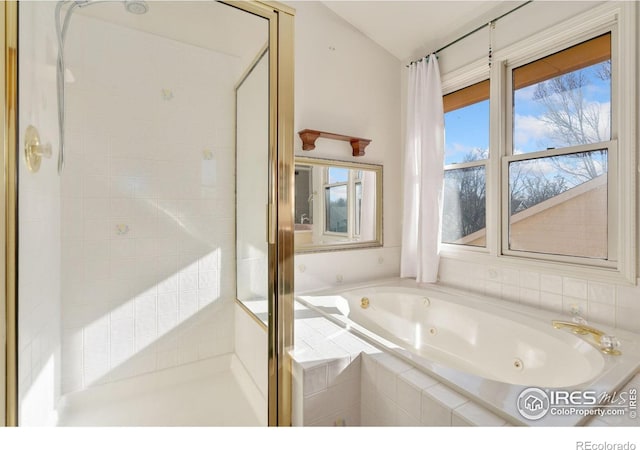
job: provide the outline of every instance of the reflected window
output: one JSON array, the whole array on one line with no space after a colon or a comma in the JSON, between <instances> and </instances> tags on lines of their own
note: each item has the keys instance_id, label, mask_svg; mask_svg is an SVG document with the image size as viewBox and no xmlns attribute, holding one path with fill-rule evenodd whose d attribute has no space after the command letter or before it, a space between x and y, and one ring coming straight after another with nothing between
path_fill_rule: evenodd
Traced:
<instances>
[{"instance_id":1,"label":"reflected window","mask_svg":"<svg viewBox=\"0 0 640 450\"><path fill-rule=\"evenodd\" d=\"M332 233L348 233L348 208L347 185L329 186L325 188L325 217L326 221L325 226L325 231Z\"/></svg>"}]
</instances>

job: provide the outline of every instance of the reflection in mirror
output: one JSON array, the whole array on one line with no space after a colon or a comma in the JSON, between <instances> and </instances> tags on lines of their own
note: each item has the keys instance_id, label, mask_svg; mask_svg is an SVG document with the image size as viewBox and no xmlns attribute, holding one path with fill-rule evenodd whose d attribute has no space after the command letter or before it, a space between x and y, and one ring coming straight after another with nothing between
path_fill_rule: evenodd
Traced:
<instances>
[{"instance_id":1,"label":"reflection in mirror","mask_svg":"<svg viewBox=\"0 0 640 450\"><path fill-rule=\"evenodd\" d=\"M312 158L297 157L295 169L295 246L297 252L322 251L382 246L382 166Z\"/></svg>"}]
</instances>

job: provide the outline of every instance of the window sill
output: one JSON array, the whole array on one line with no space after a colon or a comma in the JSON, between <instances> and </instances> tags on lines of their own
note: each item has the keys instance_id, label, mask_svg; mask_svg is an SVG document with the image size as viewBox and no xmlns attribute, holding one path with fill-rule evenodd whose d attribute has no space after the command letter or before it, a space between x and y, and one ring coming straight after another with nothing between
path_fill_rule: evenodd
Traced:
<instances>
[{"instance_id":1,"label":"window sill","mask_svg":"<svg viewBox=\"0 0 640 450\"><path fill-rule=\"evenodd\" d=\"M543 273L575 278L586 279L606 283L629 286L635 286L637 282L636 276L628 277L617 268L589 266L585 265L554 261L550 261L526 257L503 255L493 255L485 248L478 249L466 248L453 248L446 246L441 251L441 258L445 259L470 262L486 266L490 266Z\"/></svg>"}]
</instances>

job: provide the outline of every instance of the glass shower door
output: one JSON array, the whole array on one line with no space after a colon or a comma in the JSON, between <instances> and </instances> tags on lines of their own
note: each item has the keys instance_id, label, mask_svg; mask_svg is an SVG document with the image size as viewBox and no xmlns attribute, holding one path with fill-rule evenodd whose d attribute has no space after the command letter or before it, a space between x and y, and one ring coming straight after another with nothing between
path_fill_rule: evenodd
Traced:
<instances>
[{"instance_id":1,"label":"glass shower door","mask_svg":"<svg viewBox=\"0 0 640 450\"><path fill-rule=\"evenodd\" d=\"M268 367L278 351L269 352L269 314L277 293L288 294L282 283L284 266L276 260L277 230L287 215L277 215L276 177L282 169L275 161L292 156L291 140L281 139L274 101L279 101L273 48L290 39L277 34L279 27L292 26L291 15L259 4L229 5L217 2L42 2L20 2L18 156L15 163L19 175L17 228L19 232L18 279L18 421L23 425L266 425L270 391ZM281 55L293 53L290 41ZM258 310L246 305L258 299Z\"/></svg>"}]
</instances>

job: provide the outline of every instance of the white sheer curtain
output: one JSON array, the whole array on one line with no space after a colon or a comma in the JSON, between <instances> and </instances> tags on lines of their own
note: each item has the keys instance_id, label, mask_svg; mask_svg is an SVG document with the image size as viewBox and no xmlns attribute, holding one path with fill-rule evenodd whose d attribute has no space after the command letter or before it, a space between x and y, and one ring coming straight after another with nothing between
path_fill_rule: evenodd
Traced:
<instances>
[{"instance_id":1,"label":"white sheer curtain","mask_svg":"<svg viewBox=\"0 0 640 450\"><path fill-rule=\"evenodd\" d=\"M403 230L401 260L401 277L415 277L417 282L436 282L437 278L441 235L444 145L444 121L441 84L437 57L433 53L430 57L410 66L408 78L407 115L404 174Z\"/></svg>"}]
</instances>

